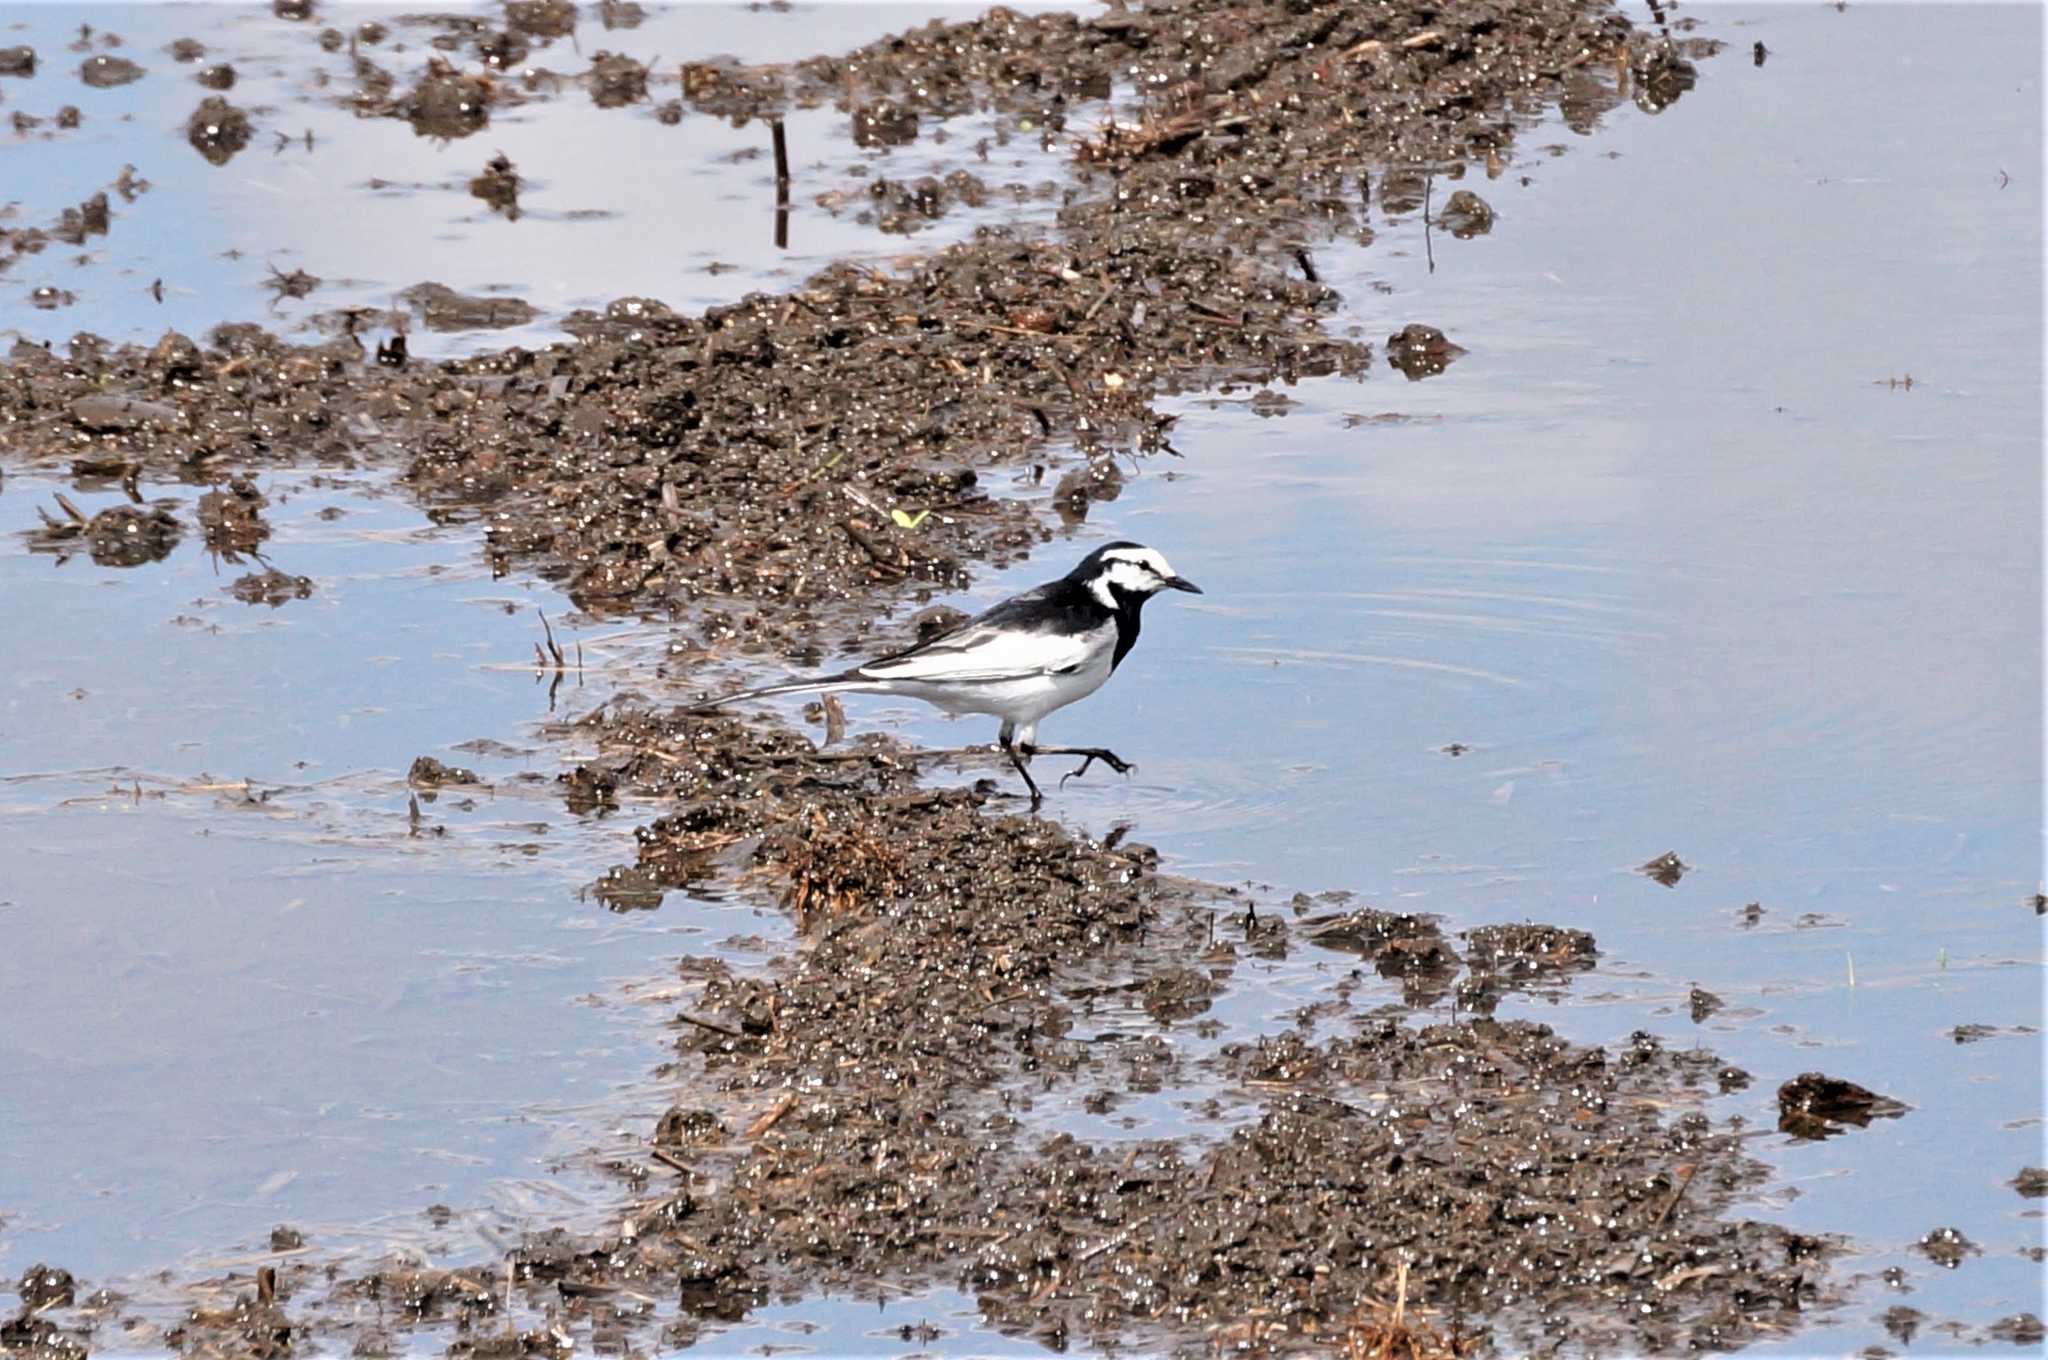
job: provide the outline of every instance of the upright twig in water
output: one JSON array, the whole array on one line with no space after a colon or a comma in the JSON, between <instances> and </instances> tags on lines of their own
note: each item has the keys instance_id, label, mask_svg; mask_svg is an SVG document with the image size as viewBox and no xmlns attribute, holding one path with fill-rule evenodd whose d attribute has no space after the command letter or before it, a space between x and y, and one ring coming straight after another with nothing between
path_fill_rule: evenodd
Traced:
<instances>
[{"instance_id":1,"label":"upright twig in water","mask_svg":"<svg viewBox=\"0 0 2048 1360\"><path fill-rule=\"evenodd\" d=\"M553 636L551 627L546 619L544 610L537 610L544 631L546 650L544 654L540 643L535 644L537 674L536 683L540 674L552 669L552 678L549 689L549 710L553 712L557 694L568 669L565 653ZM579 642L578 672L580 677L582 666ZM552 668L548 665L551 656Z\"/></svg>"},{"instance_id":2,"label":"upright twig in water","mask_svg":"<svg viewBox=\"0 0 2048 1360\"><path fill-rule=\"evenodd\" d=\"M549 624L545 617L544 610L536 610L543 626L547 648L557 669L566 669L566 660L564 652L554 638Z\"/></svg>"},{"instance_id":3,"label":"upright twig in water","mask_svg":"<svg viewBox=\"0 0 2048 1360\"><path fill-rule=\"evenodd\" d=\"M789 168L785 124L780 116L769 119L770 123L776 182L775 244L778 249L787 249L791 177Z\"/></svg>"},{"instance_id":4,"label":"upright twig in water","mask_svg":"<svg viewBox=\"0 0 2048 1360\"><path fill-rule=\"evenodd\" d=\"M1431 233L1431 197L1433 186L1433 171L1425 176L1425 196L1423 208L1423 220L1427 266L1429 273L1434 274L1433 247Z\"/></svg>"}]
</instances>

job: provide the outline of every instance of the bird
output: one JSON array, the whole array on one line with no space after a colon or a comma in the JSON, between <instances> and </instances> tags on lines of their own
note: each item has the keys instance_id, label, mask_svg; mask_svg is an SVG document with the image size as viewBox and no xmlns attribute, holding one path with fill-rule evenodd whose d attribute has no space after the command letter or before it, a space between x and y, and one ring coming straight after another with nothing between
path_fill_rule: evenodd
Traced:
<instances>
[{"instance_id":1,"label":"bird","mask_svg":"<svg viewBox=\"0 0 2048 1360\"><path fill-rule=\"evenodd\" d=\"M1066 575L1002 601L986 611L910 647L830 675L770 685L708 700L689 711L700 713L751 700L791 694L849 692L910 696L952 714L986 714L1000 718L999 745L1027 786L1034 811L1044 799L1026 764L1038 754L1074 755L1086 758L1066 779L1082 775L1098 759L1120 774L1135 767L1105 747L1037 747L1037 726L1048 714L1095 693L1123 661L1139 638L1143 604L1163 589L1202 594L1201 588L1177 573L1159 552L1134 542L1116 541L1097 547Z\"/></svg>"}]
</instances>

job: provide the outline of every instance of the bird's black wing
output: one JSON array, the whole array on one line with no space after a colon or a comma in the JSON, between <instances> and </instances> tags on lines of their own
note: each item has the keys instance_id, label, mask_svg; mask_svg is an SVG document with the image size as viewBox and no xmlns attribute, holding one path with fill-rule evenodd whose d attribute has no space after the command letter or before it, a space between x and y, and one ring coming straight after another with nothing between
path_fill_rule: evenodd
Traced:
<instances>
[{"instance_id":1,"label":"bird's black wing","mask_svg":"<svg viewBox=\"0 0 2048 1360\"><path fill-rule=\"evenodd\" d=\"M914 646L864 664L847 673L848 678L976 682L987 682L1066 670L1079 666L1102 641L1101 630L1110 618L1098 604L1091 612L1085 587L1076 601L1071 582L1052 582L1008 599L954 628Z\"/></svg>"}]
</instances>

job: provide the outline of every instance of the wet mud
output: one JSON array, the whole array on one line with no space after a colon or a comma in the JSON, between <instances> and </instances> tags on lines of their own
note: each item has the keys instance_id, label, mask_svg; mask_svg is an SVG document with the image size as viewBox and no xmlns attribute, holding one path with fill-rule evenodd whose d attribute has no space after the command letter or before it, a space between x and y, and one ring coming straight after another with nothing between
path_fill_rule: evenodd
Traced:
<instances>
[{"instance_id":1,"label":"wet mud","mask_svg":"<svg viewBox=\"0 0 2048 1360\"><path fill-rule=\"evenodd\" d=\"M462 295L442 284L430 282L417 285L401 294L401 300L410 306L428 330L449 332L485 329L500 329L524 324L538 314L530 304L518 298Z\"/></svg>"},{"instance_id":2,"label":"wet mud","mask_svg":"<svg viewBox=\"0 0 2048 1360\"><path fill-rule=\"evenodd\" d=\"M111 567L135 567L163 559L174 549L182 534L183 526L169 505L118 505L104 509L87 518L67 497L56 496L57 515L38 507L42 528L31 531L27 538L31 550L53 554L61 560L84 550L96 564Z\"/></svg>"},{"instance_id":3,"label":"wet mud","mask_svg":"<svg viewBox=\"0 0 2048 1360\"><path fill-rule=\"evenodd\" d=\"M212 165L223 166L248 145L252 135L252 124L246 111L217 96L209 96L201 101L186 124L186 138L190 145ZM212 87L225 89L232 84L232 76Z\"/></svg>"},{"instance_id":4,"label":"wet mud","mask_svg":"<svg viewBox=\"0 0 2048 1360\"><path fill-rule=\"evenodd\" d=\"M1665 887L1676 887L1691 867L1683 862L1676 853L1667 851L1651 859L1640 866L1638 871Z\"/></svg>"},{"instance_id":5,"label":"wet mud","mask_svg":"<svg viewBox=\"0 0 2048 1360\"><path fill-rule=\"evenodd\" d=\"M799 947L760 972L683 958L668 1111L648 1110L638 1150L613 1161L621 1201L603 1234L538 1228L494 1267L329 1270L315 1252L210 1278L179 1325L157 1337L49 1266L30 1271L0 1349L49 1356L138 1341L199 1353L276 1356L316 1341L371 1353L425 1344L472 1356L680 1346L784 1293L880 1280L955 1284L998 1326L1056 1347L1117 1341L1269 1351L1402 1342L1413 1355L1538 1348L1724 1349L1788 1331L1827 1296L1836 1244L1741 1215L1763 1167L1697 1107L1748 1074L1645 1032L1605 1049L1491 1014L1503 993L1567 989L1599 956L1586 932L1538 923L1467 930L1340 896L1279 902L1167 875L1151 847L1026 816L987 754L919 752L874 734L820 746L799 731L689 713L674 701L723 687L735 658L806 667L917 628L872 621L1029 553L1120 490L1119 456L1176 457L1164 398L1229 382L1277 385L1365 368L1371 346L1322 327L1337 298L1315 272L1314 249L1368 237L1373 211L1488 167L1546 100L1670 102L1696 78L1679 46L1589 3L1382 5L1187 0L1095 15L990 13L785 68L685 67L681 95L693 114L763 118L802 100L836 104L863 146L901 145L986 106L1056 126L1066 104L1135 80L1137 102L1077 142L1073 188L1050 235L993 227L894 272L839 264L794 289L687 316L637 297L571 317L576 343L420 363L388 315L306 346L242 323L144 345L17 343L0 366L0 449L10 465L121 479L134 501L88 518L61 500L32 545L125 566L158 558L189 528L227 560L261 551L265 502L250 475L268 466L395 466L432 513L486 523L491 561L558 581L582 610L669 620L668 703L614 699L559 728L597 750L558 781L570 811L659 809L589 896L611 910L655 910L674 889L736 890L784 909ZM434 58L408 83L373 62L358 29L356 109L449 140L473 135L522 90ZM1131 1094L1205 1083L1241 1094L1249 1116L1212 1137L1096 1144L1025 1122L1034 1102L1108 1111ZM1162 1033L1202 1026L1241 968L1297 949L1338 959L1315 1019L1205 1047L1165 1044ZM492 24L441 26L500 58L573 31L578 10L563 0L517 0ZM880 227L901 231L988 190L970 174L859 187ZM528 304L425 283L402 295L417 323L436 331L521 324ZM1780 1092L1798 1130L1899 1113L1854 1085L1809 1073ZM217 165L247 146L249 115L213 95L192 116L187 139ZM652 75L634 59L596 52L582 83L602 108L645 103ZM1464 351L1420 323L1391 336L1384 355L1411 380L1435 375ZM313 583L264 566L227 588L252 605L305 599ZM423 755L407 774L414 801L489 777ZM500 155L469 188L495 211L516 215L519 173ZM1478 235L1493 212L1460 189L1447 229ZM1154 1030L1109 1033L1096 1008L1122 997ZM140 495L160 482L207 488L191 512ZM988 776L945 788L919 779L938 762ZM1643 870L1673 884L1686 867L1665 855Z\"/></svg>"},{"instance_id":6,"label":"wet mud","mask_svg":"<svg viewBox=\"0 0 2048 1360\"><path fill-rule=\"evenodd\" d=\"M1466 352L1464 348L1452 342L1436 327L1411 323L1389 337L1386 343L1387 365L1401 372L1411 382L1442 374L1450 364Z\"/></svg>"},{"instance_id":7,"label":"wet mud","mask_svg":"<svg viewBox=\"0 0 2048 1360\"><path fill-rule=\"evenodd\" d=\"M82 64L78 73L81 81L88 86L97 89L112 88L131 83L142 78L147 72L137 63L124 57L100 54L90 57Z\"/></svg>"},{"instance_id":8,"label":"wet mud","mask_svg":"<svg viewBox=\"0 0 2048 1360\"><path fill-rule=\"evenodd\" d=\"M66 245L83 246L90 238L107 235L112 223L112 204L105 190L95 193L76 206L64 208L57 219L46 228L36 226L0 227L0 272L4 272L20 256L39 254L54 240ZM133 166L127 166L109 186L126 203L132 203L150 188L149 182L136 176ZM63 114L58 117L58 126L76 126L77 111L70 108L68 124Z\"/></svg>"},{"instance_id":9,"label":"wet mud","mask_svg":"<svg viewBox=\"0 0 2048 1360\"><path fill-rule=\"evenodd\" d=\"M1853 1082L1818 1072L1807 1072L1784 1083L1778 1091L1779 1129L1798 1138L1818 1140L1836 1136L1852 1128L1867 1128L1875 1119L1900 1117L1909 1110L1902 1102L1878 1094Z\"/></svg>"},{"instance_id":10,"label":"wet mud","mask_svg":"<svg viewBox=\"0 0 2048 1360\"><path fill-rule=\"evenodd\" d=\"M1494 210L1486 201L1471 191L1461 189L1452 194L1439 215L1438 221L1458 239L1468 239L1490 232L1495 220Z\"/></svg>"},{"instance_id":11,"label":"wet mud","mask_svg":"<svg viewBox=\"0 0 2048 1360\"><path fill-rule=\"evenodd\" d=\"M204 493L197 503L197 521L209 547L230 562L238 560L237 554L251 554L272 532L262 513L268 502L251 478L237 475L224 488Z\"/></svg>"},{"instance_id":12,"label":"wet mud","mask_svg":"<svg viewBox=\"0 0 2048 1360\"><path fill-rule=\"evenodd\" d=\"M469 181L468 190L470 194L510 220L517 220L520 215L519 196L522 180L511 160L502 153L498 153L488 162L483 170Z\"/></svg>"},{"instance_id":13,"label":"wet mud","mask_svg":"<svg viewBox=\"0 0 2048 1360\"><path fill-rule=\"evenodd\" d=\"M314 592L314 583L310 578L286 573L272 567L266 567L261 570L247 573L237 578L226 587L226 593L245 604L268 606L274 609L292 601L310 599Z\"/></svg>"},{"instance_id":14,"label":"wet mud","mask_svg":"<svg viewBox=\"0 0 2048 1360\"><path fill-rule=\"evenodd\" d=\"M978 789L934 793L909 784L903 753L879 745L828 763L764 738L741 760L704 720L625 717L620 735L640 751L605 782L672 791L690 810L642 832L641 867L685 880L726 845L752 845L746 870L773 882L805 930L805 949L770 981L708 976L680 1028L683 1069L726 1097L729 1125L755 1117L741 1147L665 1159L691 1200L678 1232L699 1250L687 1267L709 1307L737 1307L793 1267L829 1278L888 1259L905 1271L957 1274L991 1317L1052 1344L1108 1339L1141 1320L1261 1342L1340 1336L1397 1283L1473 1336L1492 1318L1517 1315L1530 1338L1731 1345L1814 1294L1822 1246L1716 1216L1754 1170L1733 1136L1663 1114L1664 1100L1695 1086L1711 1059L1668 1053L1647 1034L1618 1056L1573 1046L1540 1025L1474 1020L1416 1027L1398 1007L1356 1011L1351 1034L1313 1047L1291 1033L1225 1048L1213 1065L1266 1097L1258 1122L1207 1148L1152 1142L1113 1149L1020 1137L1003 1088L1023 1073L1039 1098L1086 1073L1090 1036L1079 998L1135 987L1163 1023L1191 1017L1245 955L1270 948L1280 916L1160 875L1146 846L1095 842L1029 818L995 816ZM1303 930L1428 956L1426 927L1362 912ZM1741 1284L1746 1309L1680 1286L1712 1279ZM624 1243L585 1243L581 1257L615 1260ZM1172 1081L1176 1058L1150 1062L1146 1081ZM1570 1092L1569 1111L1526 1096L1532 1090ZM1244 922L1212 936L1217 907ZM821 787L865 795L826 800Z\"/></svg>"}]
</instances>

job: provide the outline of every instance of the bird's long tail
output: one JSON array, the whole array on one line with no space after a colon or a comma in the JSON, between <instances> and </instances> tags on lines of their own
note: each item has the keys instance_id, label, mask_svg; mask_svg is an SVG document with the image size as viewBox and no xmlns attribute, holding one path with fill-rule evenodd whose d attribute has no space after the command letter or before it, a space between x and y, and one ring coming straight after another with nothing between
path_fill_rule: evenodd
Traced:
<instances>
[{"instance_id":1,"label":"bird's long tail","mask_svg":"<svg viewBox=\"0 0 2048 1360\"><path fill-rule=\"evenodd\" d=\"M718 697L683 710L691 714L709 713L736 703L791 694L840 692L879 688L880 682L850 673L807 680L781 683Z\"/></svg>"}]
</instances>

